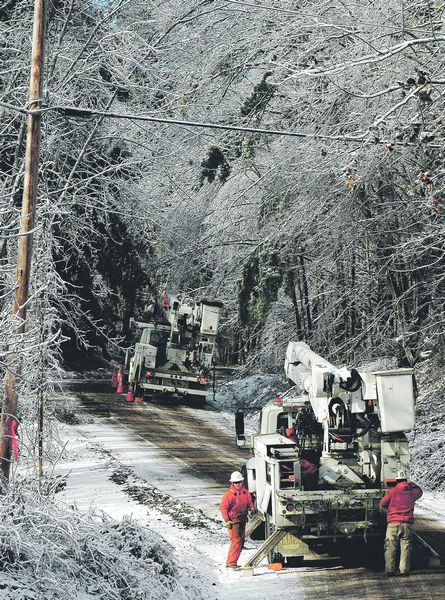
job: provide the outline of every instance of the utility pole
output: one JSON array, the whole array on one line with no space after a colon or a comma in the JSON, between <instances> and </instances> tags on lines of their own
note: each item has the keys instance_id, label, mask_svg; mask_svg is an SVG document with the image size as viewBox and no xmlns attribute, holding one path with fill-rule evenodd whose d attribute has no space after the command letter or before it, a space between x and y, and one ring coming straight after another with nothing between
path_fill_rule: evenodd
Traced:
<instances>
[{"instance_id":1,"label":"utility pole","mask_svg":"<svg viewBox=\"0 0 445 600\"><path fill-rule=\"evenodd\" d=\"M18 249L16 269L16 286L13 297L12 312L14 318L13 343L13 351L8 358L7 371L5 379L5 395L2 407L0 430L0 449L1 473L6 483L9 481L11 462L11 456L17 423L17 385L22 369L22 361L17 346L26 328L26 317L33 242L33 233L35 222L41 130L41 115L37 112L28 115L24 181L23 189L20 232L18 240ZM31 72L28 100L28 110L32 111L40 108L43 89L44 48L45 34L46 0L34 0L34 13Z\"/></svg>"}]
</instances>

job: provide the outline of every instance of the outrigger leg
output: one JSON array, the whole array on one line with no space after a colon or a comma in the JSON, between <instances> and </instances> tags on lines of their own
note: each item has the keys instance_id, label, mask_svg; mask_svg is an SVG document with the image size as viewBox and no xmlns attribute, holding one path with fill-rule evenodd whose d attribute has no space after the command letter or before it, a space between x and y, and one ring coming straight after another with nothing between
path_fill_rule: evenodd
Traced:
<instances>
[{"instance_id":1,"label":"outrigger leg","mask_svg":"<svg viewBox=\"0 0 445 600\"><path fill-rule=\"evenodd\" d=\"M276 529L265 541L262 545L246 563L242 567L242 575L253 575L253 570L269 552L271 552L279 543L289 532L288 530L280 529Z\"/></svg>"}]
</instances>

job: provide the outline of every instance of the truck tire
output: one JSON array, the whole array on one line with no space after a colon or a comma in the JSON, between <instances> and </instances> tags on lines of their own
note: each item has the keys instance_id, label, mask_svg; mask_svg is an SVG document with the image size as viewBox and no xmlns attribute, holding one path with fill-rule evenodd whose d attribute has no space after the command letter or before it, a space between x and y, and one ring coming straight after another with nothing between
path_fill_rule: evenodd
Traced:
<instances>
[{"instance_id":1,"label":"truck tire","mask_svg":"<svg viewBox=\"0 0 445 600\"><path fill-rule=\"evenodd\" d=\"M190 405L194 407L201 408L205 405L206 401L206 399L199 395L187 394L187 396L185 396L185 403Z\"/></svg>"},{"instance_id":2,"label":"truck tire","mask_svg":"<svg viewBox=\"0 0 445 600\"><path fill-rule=\"evenodd\" d=\"M303 566L304 562L304 556L293 556L289 557L286 557L285 562L286 560L286 566L291 568L295 568Z\"/></svg>"},{"instance_id":3,"label":"truck tire","mask_svg":"<svg viewBox=\"0 0 445 600\"><path fill-rule=\"evenodd\" d=\"M281 563L283 566L284 564L284 558L282 554L278 552L274 551L273 551L268 555L268 559L269 563Z\"/></svg>"}]
</instances>

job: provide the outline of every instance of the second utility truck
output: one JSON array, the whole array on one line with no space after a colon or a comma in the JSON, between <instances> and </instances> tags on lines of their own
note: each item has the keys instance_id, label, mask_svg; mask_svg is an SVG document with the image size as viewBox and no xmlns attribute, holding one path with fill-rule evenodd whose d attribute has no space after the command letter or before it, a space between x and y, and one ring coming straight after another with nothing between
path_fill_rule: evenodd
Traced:
<instances>
[{"instance_id":1,"label":"second utility truck","mask_svg":"<svg viewBox=\"0 0 445 600\"><path fill-rule=\"evenodd\" d=\"M207 398L210 372L213 362L222 306L220 302L203 299L191 305L183 303L177 298L164 294L161 308L145 322L132 320L131 326L140 331L140 340L127 352L125 367L129 385L133 386L135 396L148 399L155 396L163 398L178 398L197 403L203 403Z\"/></svg>"}]
</instances>

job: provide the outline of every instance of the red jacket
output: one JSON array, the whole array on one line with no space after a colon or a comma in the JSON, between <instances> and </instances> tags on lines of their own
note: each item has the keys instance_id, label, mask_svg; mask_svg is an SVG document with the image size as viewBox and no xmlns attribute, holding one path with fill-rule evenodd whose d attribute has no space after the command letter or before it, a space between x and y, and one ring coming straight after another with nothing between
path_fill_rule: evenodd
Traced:
<instances>
[{"instance_id":1,"label":"red jacket","mask_svg":"<svg viewBox=\"0 0 445 600\"><path fill-rule=\"evenodd\" d=\"M229 520L233 523L239 523L247 520L247 516L248 510L253 510L254 508L250 492L246 489L244 485L239 488L238 490L232 485L225 493L221 501L220 509L224 522Z\"/></svg>"},{"instance_id":2,"label":"red jacket","mask_svg":"<svg viewBox=\"0 0 445 600\"><path fill-rule=\"evenodd\" d=\"M414 520L414 504L423 494L421 488L414 484L406 481L401 481L392 488L388 489L385 495L380 502L381 507L387 506L387 522L392 524L405 523L412 523Z\"/></svg>"}]
</instances>

